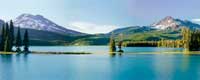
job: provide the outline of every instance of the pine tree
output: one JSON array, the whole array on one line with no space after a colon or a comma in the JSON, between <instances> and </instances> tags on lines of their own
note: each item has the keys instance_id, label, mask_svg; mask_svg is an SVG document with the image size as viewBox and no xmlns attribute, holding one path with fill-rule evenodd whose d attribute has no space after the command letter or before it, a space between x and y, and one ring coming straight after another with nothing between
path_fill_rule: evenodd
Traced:
<instances>
[{"instance_id":1,"label":"pine tree","mask_svg":"<svg viewBox=\"0 0 200 80\"><path fill-rule=\"evenodd\" d=\"M189 44L189 50L192 51L196 51L200 50L200 43L199 38L200 40L200 36L199 36L200 34L199 30L194 30L196 31L191 32L191 36Z\"/></svg>"},{"instance_id":2,"label":"pine tree","mask_svg":"<svg viewBox=\"0 0 200 80\"><path fill-rule=\"evenodd\" d=\"M13 45L14 47L14 27L12 19L10 22L10 29L9 30L10 32L9 36L10 38L9 43L10 41L9 50L12 51L12 49Z\"/></svg>"},{"instance_id":3,"label":"pine tree","mask_svg":"<svg viewBox=\"0 0 200 80\"><path fill-rule=\"evenodd\" d=\"M22 42L21 37L20 27L18 27L18 29L16 39L16 52L20 52L21 51L20 47L22 46Z\"/></svg>"},{"instance_id":4,"label":"pine tree","mask_svg":"<svg viewBox=\"0 0 200 80\"><path fill-rule=\"evenodd\" d=\"M29 39L28 30L25 30L23 43L24 45L24 52L27 52L25 53L29 52Z\"/></svg>"},{"instance_id":5,"label":"pine tree","mask_svg":"<svg viewBox=\"0 0 200 80\"><path fill-rule=\"evenodd\" d=\"M9 38L8 40L9 36L7 36L5 40L4 48L4 52L9 52Z\"/></svg>"},{"instance_id":6,"label":"pine tree","mask_svg":"<svg viewBox=\"0 0 200 80\"><path fill-rule=\"evenodd\" d=\"M5 39L5 28L3 23L2 28L1 32L2 30L1 36L1 40L0 45L1 43L0 50L1 51L5 50L4 49Z\"/></svg>"},{"instance_id":7,"label":"pine tree","mask_svg":"<svg viewBox=\"0 0 200 80\"><path fill-rule=\"evenodd\" d=\"M191 35L190 29L189 29L185 27L183 28L182 29L182 38L185 50L188 51L190 50L190 46L189 48Z\"/></svg>"},{"instance_id":8,"label":"pine tree","mask_svg":"<svg viewBox=\"0 0 200 80\"><path fill-rule=\"evenodd\" d=\"M7 52L11 51L10 48L10 32L8 23L6 23L5 27L6 25L5 34L5 40L4 47L4 51Z\"/></svg>"},{"instance_id":9,"label":"pine tree","mask_svg":"<svg viewBox=\"0 0 200 80\"><path fill-rule=\"evenodd\" d=\"M122 48L123 40L123 36L122 32L119 36L120 39L118 40L120 40L118 44L119 51L117 52L123 52Z\"/></svg>"},{"instance_id":10,"label":"pine tree","mask_svg":"<svg viewBox=\"0 0 200 80\"><path fill-rule=\"evenodd\" d=\"M112 35L110 38L110 45L109 43L110 48L110 52L116 52L116 48L115 41Z\"/></svg>"},{"instance_id":11,"label":"pine tree","mask_svg":"<svg viewBox=\"0 0 200 80\"><path fill-rule=\"evenodd\" d=\"M9 34L9 27L8 23L5 23L5 28L6 26L5 32L5 36L8 36Z\"/></svg>"}]
</instances>

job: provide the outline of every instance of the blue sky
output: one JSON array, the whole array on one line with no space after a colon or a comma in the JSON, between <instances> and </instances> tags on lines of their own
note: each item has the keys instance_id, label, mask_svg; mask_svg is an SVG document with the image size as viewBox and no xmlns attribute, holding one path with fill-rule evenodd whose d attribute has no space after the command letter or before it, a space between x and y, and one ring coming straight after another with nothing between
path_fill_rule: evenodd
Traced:
<instances>
[{"instance_id":1,"label":"blue sky","mask_svg":"<svg viewBox=\"0 0 200 80\"><path fill-rule=\"evenodd\" d=\"M200 0L0 0L1 4L0 5L0 18L6 20L13 19L23 13L28 13L36 15L37 14L43 15L45 17L57 23L58 24L67 28L83 32L90 33L105 33L117 28L135 25L149 25L165 17L166 16L171 16L176 18L192 20L198 23L200 20L200 9L199 11L200 5L199 6Z\"/></svg>"}]
</instances>

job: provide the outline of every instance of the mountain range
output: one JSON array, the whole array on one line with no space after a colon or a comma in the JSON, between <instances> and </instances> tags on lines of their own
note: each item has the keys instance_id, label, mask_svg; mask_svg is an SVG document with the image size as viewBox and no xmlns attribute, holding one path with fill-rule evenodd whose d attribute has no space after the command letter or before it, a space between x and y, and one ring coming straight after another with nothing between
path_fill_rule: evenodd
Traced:
<instances>
[{"instance_id":1,"label":"mountain range","mask_svg":"<svg viewBox=\"0 0 200 80\"><path fill-rule=\"evenodd\" d=\"M168 16L153 24L148 26L133 26L122 28L116 29L108 33L102 34L95 34L95 35L83 33L77 31L71 30L61 26L46 18L41 15L23 14L14 19L13 22L15 27L19 27L18 26L22 28L22 33L26 29L28 29L30 34L29 33L32 46L33 45L104 45L108 44L110 35L114 35L116 39L120 39L118 35L123 34L123 40L128 41L137 41L146 40L150 41L152 40L169 39L181 39L180 30L183 27L187 27L191 29L200 29L200 25L187 20L176 19L170 16ZM1 25L6 22L2 20L0 20L0 25Z\"/></svg>"}]
</instances>

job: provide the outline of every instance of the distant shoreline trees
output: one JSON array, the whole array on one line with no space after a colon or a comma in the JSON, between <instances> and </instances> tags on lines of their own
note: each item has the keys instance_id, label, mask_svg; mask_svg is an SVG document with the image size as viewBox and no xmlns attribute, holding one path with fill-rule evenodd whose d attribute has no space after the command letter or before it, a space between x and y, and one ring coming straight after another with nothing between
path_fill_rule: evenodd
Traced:
<instances>
[{"instance_id":1,"label":"distant shoreline trees","mask_svg":"<svg viewBox=\"0 0 200 80\"><path fill-rule=\"evenodd\" d=\"M184 48L189 51L199 51L200 49L200 30L195 30L191 31L191 30L187 28L183 28L183 34L182 32L183 36L183 40L185 43Z\"/></svg>"},{"instance_id":2,"label":"distant shoreline trees","mask_svg":"<svg viewBox=\"0 0 200 80\"><path fill-rule=\"evenodd\" d=\"M178 40L166 40L162 39L159 41L132 41L126 42L122 45L130 47L130 46L134 47L132 46L137 47L164 47L179 48L183 48L187 51L199 51L200 49L200 30L190 30L189 28L183 27L181 30L182 39Z\"/></svg>"},{"instance_id":3,"label":"distant shoreline trees","mask_svg":"<svg viewBox=\"0 0 200 80\"><path fill-rule=\"evenodd\" d=\"M188 28L185 27L181 29L182 39L183 40L174 40L168 41L170 40L166 41L168 40L162 41L164 40L158 41L161 42L161 47L172 47L179 48L181 47L185 49L185 51L199 51L200 49L200 31L198 30L191 30Z\"/></svg>"},{"instance_id":4,"label":"distant shoreline trees","mask_svg":"<svg viewBox=\"0 0 200 80\"><path fill-rule=\"evenodd\" d=\"M161 40L157 42L157 46L160 47L165 47L178 48L184 47L184 43L183 40L167 40L161 39Z\"/></svg>"},{"instance_id":5,"label":"distant shoreline trees","mask_svg":"<svg viewBox=\"0 0 200 80\"><path fill-rule=\"evenodd\" d=\"M157 47L158 43L157 45L157 41L127 41L129 42L125 42L124 41L123 46L128 47L133 47L131 46L138 47Z\"/></svg>"},{"instance_id":6,"label":"distant shoreline trees","mask_svg":"<svg viewBox=\"0 0 200 80\"><path fill-rule=\"evenodd\" d=\"M16 48L16 52L21 52L22 41L21 36L20 27L18 27L17 32L17 34L15 38L14 30L14 26L12 20L11 20L9 24L7 23L6 23L2 25L1 36L0 47L0 51L7 52L14 52L13 49L14 45ZM24 34L24 38L23 42L24 44L23 43L24 48L24 52L29 52L29 41L28 30L26 30Z\"/></svg>"}]
</instances>

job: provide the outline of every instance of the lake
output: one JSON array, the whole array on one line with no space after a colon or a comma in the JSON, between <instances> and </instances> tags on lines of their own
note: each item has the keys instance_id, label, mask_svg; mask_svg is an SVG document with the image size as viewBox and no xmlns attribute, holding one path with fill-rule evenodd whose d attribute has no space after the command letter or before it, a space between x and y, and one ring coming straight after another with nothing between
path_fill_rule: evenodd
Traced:
<instances>
[{"instance_id":1,"label":"lake","mask_svg":"<svg viewBox=\"0 0 200 80\"><path fill-rule=\"evenodd\" d=\"M180 51L183 49L177 48L164 48L142 47L130 47L122 49L125 51L122 55L110 56L108 53L108 46L72 46L68 47L60 46L35 46L30 48L31 50L36 51L56 51L63 52L61 51L76 52L92 52L95 54L83 55L63 55L41 54L32 54L24 55L26 54L14 55L0 55L0 80L200 80L200 55L194 55L172 54L162 54L162 52L169 51ZM160 52L160 54L151 54L154 53Z\"/></svg>"}]
</instances>

